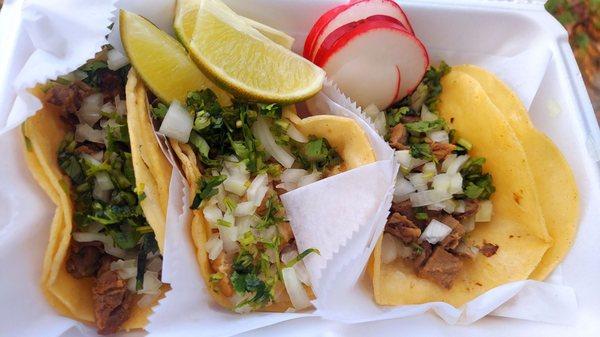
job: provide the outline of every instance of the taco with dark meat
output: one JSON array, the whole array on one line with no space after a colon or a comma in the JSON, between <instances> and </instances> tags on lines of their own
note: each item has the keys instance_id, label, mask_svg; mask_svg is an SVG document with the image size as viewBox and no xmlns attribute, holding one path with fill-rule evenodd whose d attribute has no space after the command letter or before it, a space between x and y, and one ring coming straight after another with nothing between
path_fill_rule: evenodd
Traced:
<instances>
[{"instance_id":1,"label":"taco with dark meat","mask_svg":"<svg viewBox=\"0 0 600 337\"><path fill-rule=\"evenodd\" d=\"M578 216L578 194L571 170L560 153L547 137L534 129L522 104L507 86L490 73L474 66L449 67L443 63L439 68L430 68L423 81L412 95L386 111L387 135L390 145L396 149L396 157L401 167L385 232L373 254L370 269L376 302L385 305L413 304L440 301L460 306L488 290L508 282L527 279L544 279L565 256L574 237Z\"/></svg>"},{"instance_id":2,"label":"taco with dark meat","mask_svg":"<svg viewBox=\"0 0 600 337\"><path fill-rule=\"evenodd\" d=\"M161 282L162 253L171 167L163 155L154 134L149 116L144 86L137 78L136 73L128 65L116 69L107 65L107 54L115 52L106 47L102 52L77 70L35 89L35 93L43 103L43 108L22 125L25 146L25 157L32 174L56 206L43 265L41 285L44 294L51 305L64 315L96 326L99 334L108 334L123 330L144 328L151 310L169 286Z\"/></svg>"}]
</instances>

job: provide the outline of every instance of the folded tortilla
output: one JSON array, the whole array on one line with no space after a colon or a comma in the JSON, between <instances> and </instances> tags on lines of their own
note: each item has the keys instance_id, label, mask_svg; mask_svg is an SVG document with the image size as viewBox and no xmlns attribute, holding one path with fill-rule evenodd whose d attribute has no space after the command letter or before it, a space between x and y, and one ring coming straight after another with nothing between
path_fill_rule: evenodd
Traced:
<instances>
[{"instance_id":1,"label":"folded tortilla","mask_svg":"<svg viewBox=\"0 0 600 337\"><path fill-rule=\"evenodd\" d=\"M410 266L400 259L390 264L383 264L381 260L381 242L376 246L373 256L372 276L375 302L384 305L398 305L442 301L458 307L493 288L512 281L527 279L539 264L552 242L544 221L536 188L526 152L505 116L491 100L481 85L473 78L458 71L452 71L442 79L443 89L438 107L440 115L458 135L474 143L471 155L487 158L483 169L493 176L496 191L491 197L494 207L492 221L485 223L478 223L467 238L468 244L481 245L484 241L494 243L500 247L495 255L488 257L478 254L473 260L463 261L464 266L457 277L452 288L448 290L426 279L419 278Z\"/></svg>"},{"instance_id":2,"label":"folded tortilla","mask_svg":"<svg viewBox=\"0 0 600 337\"><path fill-rule=\"evenodd\" d=\"M93 278L76 279L66 271L66 264L73 225L73 204L70 194L70 178L62 173L56 158L60 146L68 131L66 124L61 120L59 108L44 104L44 107L22 124L25 149L24 154L32 175L56 206L42 268L41 288L49 303L61 314L83 322L91 323L95 322L92 296ZM146 198L140 203L146 218L154 231L161 251L164 243L164 233L171 167L158 145L148 113L148 104L143 84L138 79L134 70L129 73L126 91L127 118L132 150L132 158L137 185L143 184ZM135 305L131 316L120 328L127 330L142 328L147 324L152 308L162 296L157 297L152 305L144 308ZM168 290L168 285L163 285L163 294ZM40 98L42 92L36 92Z\"/></svg>"}]
</instances>

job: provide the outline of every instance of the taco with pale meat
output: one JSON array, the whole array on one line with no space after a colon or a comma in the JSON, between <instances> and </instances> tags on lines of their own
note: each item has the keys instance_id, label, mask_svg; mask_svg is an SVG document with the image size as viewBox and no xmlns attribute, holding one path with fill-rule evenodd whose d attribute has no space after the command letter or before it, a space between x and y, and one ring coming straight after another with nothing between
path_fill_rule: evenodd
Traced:
<instances>
[{"instance_id":1,"label":"taco with pale meat","mask_svg":"<svg viewBox=\"0 0 600 337\"><path fill-rule=\"evenodd\" d=\"M259 102L239 98L215 85L198 70L180 43L142 18L131 13L121 12L122 41L134 68L142 75L150 89L158 98L153 101L152 113L159 128L158 132L168 137L190 190L190 235L196 249L196 255L207 290L218 304L235 312L301 310L311 306L310 300L314 298L307 272L302 261L306 255L320 253L315 249L298 250L280 195L333 175L376 161L375 154L363 129L353 119L334 116L315 116L302 119L298 117L294 107L272 102ZM178 92L164 90L165 81L154 81L150 75L161 70L145 58L145 53L136 44L134 29L147 35L171 49L154 48L152 52L166 57L177 51L180 70L185 66L189 70L181 74L182 80L189 72L196 72L195 82L189 86L175 77L173 86ZM291 39L281 32L262 26L256 34L268 32L267 36L278 37L277 41L287 41ZM179 39L185 39L185 31L179 31ZM189 88L185 93L181 88Z\"/></svg>"},{"instance_id":2,"label":"taco with pale meat","mask_svg":"<svg viewBox=\"0 0 600 337\"><path fill-rule=\"evenodd\" d=\"M144 328L152 308L169 287L161 282L162 256L171 167L159 147L149 116L144 87L133 70L122 62L114 62L117 51L106 46L97 56L75 71L34 89L34 93L43 102L43 108L21 125L25 147L24 152L30 171L56 206L43 264L41 287L49 303L63 315L96 326L99 334L110 334L118 331Z\"/></svg>"},{"instance_id":3,"label":"taco with pale meat","mask_svg":"<svg viewBox=\"0 0 600 337\"><path fill-rule=\"evenodd\" d=\"M474 66L449 67L443 63L437 68L431 67L414 93L384 112L388 141L396 151L396 157L401 167L394 193L394 198L384 233L373 254L369 271L373 280L375 302L384 305L398 305L442 301L459 307L492 288L513 281L528 279L544 279L565 256L573 240L578 217L578 194L571 170L559 151L549 139L533 127L522 104L507 86L490 73Z\"/></svg>"}]
</instances>

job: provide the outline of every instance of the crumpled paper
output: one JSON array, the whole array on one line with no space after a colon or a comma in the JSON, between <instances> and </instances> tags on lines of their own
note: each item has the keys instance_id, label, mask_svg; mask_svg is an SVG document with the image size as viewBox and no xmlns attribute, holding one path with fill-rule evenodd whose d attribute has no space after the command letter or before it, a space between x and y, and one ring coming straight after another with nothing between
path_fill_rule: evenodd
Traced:
<instances>
[{"instance_id":1,"label":"crumpled paper","mask_svg":"<svg viewBox=\"0 0 600 337\"><path fill-rule=\"evenodd\" d=\"M92 328L58 315L45 301L38 286L42 258L48 235L48 227L54 207L35 183L26 168L21 152L20 130L9 131L37 110L39 102L24 91L27 87L73 70L93 56L105 42L106 27L115 13L114 0L57 0L50 3L40 0L15 0L24 10L17 13L13 32L7 32L9 44L2 54L2 78L9 74L10 82L5 82L0 107L0 152L12 160L0 166L0 257L7 272L0 280L0 296L5 304L0 306L0 336L78 336L95 334ZM572 322L577 312L575 297L571 288L562 285L559 268L547 282L522 281L494 289L460 309L439 303L393 308L381 308L372 303L368 279L362 277L355 283L353 278L337 287L318 286L323 294L315 303L317 310L311 313L255 314L244 316L234 315L218 308L209 299L203 285L174 288L160 304L160 312L151 317L149 329L157 336L217 335L226 336L286 320L318 315L346 322L361 322L416 315L432 310L450 323L468 324L490 312L494 315L563 324ZM544 44L530 45L519 54L499 56L488 54L454 52L431 43L429 50L433 63L443 59L451 64L470 63L486 66L510 84L529 107L543 77L550 54ZM325 0L317 6L301 5L303 15L299 15L300 4L287 1L259 0L255 2L245 1L226 1L241 13L292 33L300 44L314 18L334 2ZM167 281L175 279L179 273L190 282L200 279L187 229L181 227L181 210L186 199L182 177L175 174L171 182L172 207L179 211L168 215L167 249L174 252L165 256L165 277ZM169 28L174 0L163 0L143 3L139 0L122 0L118 4L144 15L163 28ZM364 250L354 261L350 258L338 266L339 271L330 276L328 267L320 279L335 279L336 275L350 275L365 266L358 260L368 255ZM348 110L354 111L341 96L331 100ZM351 247L350 240L331 257L341 257L345 247ZM170 310L174 314L178 306L184 309L181 315L160 315ZM376 233L368 233L364 238L373 239ZM218 314L206 317L207 310ZM184 259L176 259L177 255L188 256ZM110 41L119 36L113 33Z\"/></svg>"}]
</instances>

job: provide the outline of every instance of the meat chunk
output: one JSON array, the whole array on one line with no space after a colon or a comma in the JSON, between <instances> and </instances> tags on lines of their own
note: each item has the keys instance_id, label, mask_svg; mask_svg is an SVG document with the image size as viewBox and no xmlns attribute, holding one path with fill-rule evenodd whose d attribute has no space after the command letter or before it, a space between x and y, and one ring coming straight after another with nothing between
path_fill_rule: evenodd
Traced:
<instances>
[{"instance_id":1,"label":"meat chunk","mask_svg":"<svg viewBox=\"0 0 600 337\"><path fill-rule=\"evenodd\" d=\"M124 87L123 83L121 79L117 73L108 69L101 69L98 73L98 83L100 91L107 97L113 98L117 96L124 97Z\"/></svg>"},{"instance_id":2,"label":"meat chunk","mask_svg":"<svg viewBox=\"0 0 600 337\"><path fill-rule=\"evenodd\" d=\"M103 266L98 274L93 287L92 292L94 304L94 314L99 334L111 334L117 332L119 328L130 316L134 304L135 296L127 288L127 282L119 277L118 271L110 271L110 260L105 260Z\"/></svg>"},{"instance_id":3,"label":"meat chunk","mask_svg":"<svg viewBox=\"0 0 600 337\"><path fill-rule=\"evenodd\" d=\"M292 229L289 222L285 221L286 222L281 222L276 225L281 238L280 248L281 247L282 247L289 243L294 237Z\"/></svg>"},{"instance_id":4,"label":"meat chunk","mask_svg":"<svg viewBox=\"0 0 600 337\"><path fill-rule=\"evenodd\" d=\"M439 246L435 248L432 254L422 267L418 268L417 271L418 276L429 280L447 289L451 288L456 277L461 270L463 265L462 261L457 257L448 252L443 247Z\"/></svg>"},{"instance_id":5,"label":"meat chunk","mask_svg":"<svg viewBox=\"0 0 600 337\"><path fill-rule=\"evenodd\" d=\"M69 274L78 279L81 278L95 276L100 266L100 261L104 253L102 242L96 241L85 243L81 243L73 240L70 245L69 254L66 264L66 268Z\"/></svg>"},{"instance_id":6,"label":"meat chunk","mask_svg":"<svg viewBox=\"0 0 600 337\"><path fill-rule=\"evenodd\" d=\"M452 144L447 143L433 142L431 145L431 149L434 156L438 161L442 161L443 160L456 149L456 146Z\"/></svg>"},{"instance_id":7,"label":"meat chunk","mask_svg":"<svg viewBox=\"0 0 600 337\"><path fill-rule=\"evenodd\" d=\"M414 219L415 213L410 200L403 200L405 201L397 202L392 202L391 211L393 213L398 213L412 220Z\"/></svg>"},{"instance_id":8,"label":"meat chunk","mask_svg":"<svg viewBox=\"0 0 600 337\"><path fill-rule=\"evenodd\" d=\"M417 122L421 120L421 118L420 116L410 115L405 115L401 117L401 123L403 123L404 124Z\"/></svg>"},{"instance_id":9,"label":"meat chunk","mask_svg":"<svg viewBox=\"0 0 600 337\"><path fill-rule=\"evenodd\" d=\"M421 269L432 253L432 248L431 244L426 241L424 241L417 247L421 249L419 249L415 251L415 253L413 263L414 266L417 271Z\"/></svg>"},{"instance_id":10,"label":"meat chunk","mask_svg":"<svg viewBox=\"0 0 600 337\"><path fill-rule=\"evenodd\" d=\"M421 234L421 230L410 220L405 216L398 213L393 213L391 217L389 217L384 231L402 240L406 244L414 242L419 238Z\"/></svg>"},{"instance_id":11,"label":"meat chunk","mask_svg":"<svg viewBox=\"0 0 600 337\"><path fill-rule=\"evenodd\" d=\"M399 123L391 129L389 142L390 146L396 149L401 150L406 149L406 144L408 136L406 129L402 123Z\"/></svg>"},{"instance_id":12,"label":"meat chunk","mask_svg":"<svg viewBox=\"0 0 600 337\"><path fill-rule=\"evenodd\" d=\"M445 215L438 219L441 222L445 224L451 228L452 232L445 238L440 243L441 246L448 249L453 249L457 247L465 233L464 226L456 219L449 215Z\"/></svg>"},{"instance_id":13,"label":"meat chunk","mask_svg":"<svg viewBox=\"0 0 600 337\"><path fill-rule=\"evenodd\" d=\"M500 246L490 243L484 242L484 243L480 248L479 250L484 256L489 257L495 255L499 247Z\"/></svg>"},{"instance_id":14,"label":"meat chunk","mask_svg":"<svg viewBox=\"0 0 600 337\"><path fill-rule=\"evenodd\" d=\"M46 92L44 100L47 103L60 107L67 113L75 113L80 109L83 99L87 95L85 88L75 83L68 85L64 85L56 84Z\"/></svg>"},{"instance_id":15,"label":"meat chunk","mask_svg":"<svg viewBox=\"0 0 600 337\"><path fill-rule=\"evenodd\" d=\"M479 209L479 200L467 199L465 201L464 199L465 205L465 211L464 213L456 214L455 217L460 220L470 217L476 214Z\"/></svg>"},{"instance_id":16,"label":"meat chunk","mask_svg":"<svg viewBox=\"0 0 600 337\"><path fill-rule=\"evenodd\" d=\"M211 261L211 266L214 271L221 273L222 277L218 283L220 293L227 297L233 296L234 290L230 278L232 271L233 262L231 256L223 251L219 255L215 260Z\"/></svg>"}]
</instances>

